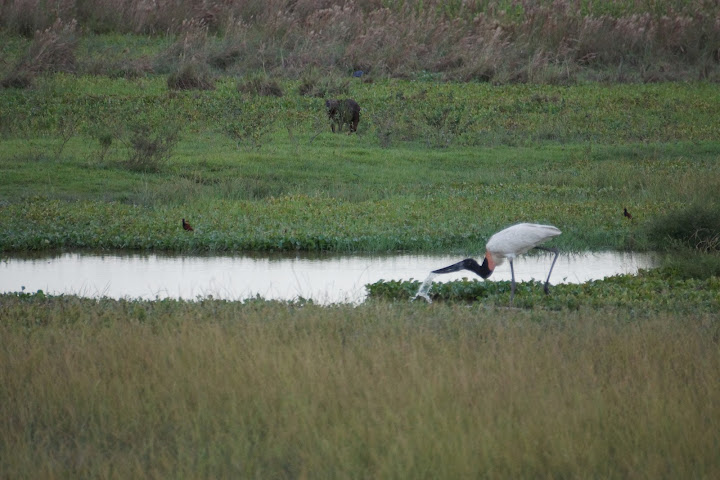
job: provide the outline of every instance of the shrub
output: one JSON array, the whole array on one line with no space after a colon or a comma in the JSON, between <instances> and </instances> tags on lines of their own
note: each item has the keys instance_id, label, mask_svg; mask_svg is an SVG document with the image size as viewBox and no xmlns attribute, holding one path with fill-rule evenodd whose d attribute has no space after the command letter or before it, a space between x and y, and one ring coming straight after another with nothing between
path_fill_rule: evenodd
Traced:
<instances>
[{"instance_id":1,"label":"shrub","mask_svg":"<svg viewBox=\"0 0 720 480\"><path fill-rule=\"evenodd\" d=\"M137 125L132 128L127 141L130 147L130 153L128 159L124 162L123 166L129 170L147 173L154 173L160 171L169 159L179 139L178 129L169 125L152 133L147 128ZM102 145L105 142L109 148L107 136L99 139Z\"/></svg>"},{"instance_id":2,"label":"shrub","mask_svg":"<svg viewBox=\"0 0 720 480\"><path fill-rule=\"evenodd\" d=\"M327 74L323 75L314 68L305 74L298 89L300 95L321 98L333 98L347 95L349 92L350 79L346 78L341 78Z\"/></svg>"},{"instance_id":3,"label":"shrub","mask_svg":"<svg viewBox=\"0 0 720 480\"><path fill-rule=\"evenodd\" d=\"M237 143L238 147L243 147L249 150L255 150L260 149L267 139L271 132L276 120L276 111L262 106L255 103L245 103L241 106L239 105L230 105L223 121L223 129L225 134Z\"/></svg>"},{"instance_id":4,"label":"shrub","mask_svg":"<svg viewBox=\"0 0 720 480\"><path fill-rule=\"evenodd\" d=\"M242 56L241 48L229 46L215 51L210 54L208 61L211 66L220 70L226 70L238 62Z\"/></svg>"},{"instance_id":5,"label":"shrub","mask_svg":"<svg viewBox=\"0 0 720 480\"><path fill-rule=\"evenodd\" d=\"M12 71L4 78L0 82L0 86L4 88L27 88L31 86L34 79L34 75L28 70L24 69L18 70L17 69Z\"/></svg>"},{"instance_id":6,"label":"shrub","mask_svg":"<svg viewBox=\"0 0 720 480\"><path fill-rule=\"evenodd\" d=\"M52 26L45 30L36 32L35 36L25 56L17 63L13 69L0 83L4 87L24 88L30 86L37 75L44 72L74 72L76 68L76 61L75 52L78 42L75 32L76 24L74 20L68 23L64 23L59 18Z\"/></svg>"},{"instance_id":7,"label":"shrub","mask_svg":"<svg viewBox=\"0 0 720 480\"><path fill-rule=\"evenodd\" d=\"M662 258L661 262L661 266L658 273L666 277L670 278L691 279L706 279L714 276L720 278L720 254L703 254L694 252L690 253L682 252L684 253L668 255Z\"/></svg>"},{"instance_id":8,"label":"shrub","mask_svg":"<svg viewBox=\"0 0 720 480\"><path fill-rule=\"evenodd\" d=\"M656 248L660 250L674 250L661 259L661 270L669 276L684 278L707 278L713 276L720 276L720 204L709 201L701 202L697 201L686 208L670 212L665 215L654 220L647 227L649 238Z\"/></svg>"},{"instance_id":9,"label":"shrub","mask_svg":"<svg viewBox=\"0 0 720 480\"><path fill-rule=\"evenodd\" d=\"M168 77L167 83L169 88L173 90L188 90L192 89L201 90L211 90L215 88L215 83L207 65L194 60L192 60L180 65L179 69Z\"/></svg>"},{"instance_id":10,"label":"shrub","mask_svg":"<svg viewBox=\"0 0 720 480\"><path fill-rule=\"evenodd\" d=\"M208 63L208 44L207 27L197 22L191 21L183 23L183 32L171 46L156 59L156 71L170 73L168 80L168 88L176 90L198 89L203 90L214 89L214 79Z\"/></svg>"},{"instance_id":11,"label":"shrub","mask_svg":"<svg viewBox=\"0 0 720 480\"><path fill-rule=\"evenodd\" d=\"M276 80L270 78L266 75L260 75L252 76L237 85L240 92L251 94L256 94L262 96L269 96L282 97L284 92Z\"/></svg>"},{"instance_id":12,"label":"shrub","mask_svg":"<svg viewBox=\"0 0 720 480\"><path fill-rule=\"evenodd\" d=\"M209 44L207 49L208 63L214 68L225 71L239 63L244 57L253 56L252 49L249 49L245 39L242 34L242 30L239 27L225 33L220 40Z\"/></svg>"},{"instance_id":13,"label":"shrub","mask_svg":"<svg viewBox=\"0 0 720 480\"><path fill-rule=\"evenodd\" d=\"M648 227L648 236L658 249L677 248L687 248L701 253L720 252L720 204L709 201L705 203L696 202L684 209L673 211L652 221Z\"/></svg>"}]
</instances>

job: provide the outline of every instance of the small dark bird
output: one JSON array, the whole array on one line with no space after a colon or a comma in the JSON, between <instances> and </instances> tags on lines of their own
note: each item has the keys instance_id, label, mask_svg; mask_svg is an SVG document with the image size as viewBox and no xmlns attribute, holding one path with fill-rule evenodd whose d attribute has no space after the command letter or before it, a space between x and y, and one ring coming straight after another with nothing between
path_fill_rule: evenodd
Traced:
<instances>
[{"instance_id":1,"label":"small dark bird","mask_svg":"<svg viewBox=\"0 0 720 480\"><path fill-rule=\"evenodd\" d=\"M189 231L194 231L193 227L183 218L182 221L182 226L184 230Z\"/></svg>"},{"instance_id":2,"label":"small dark bird","mask_svg":"<svg viewBox=\"0 0 720 480\"><path fill-rule=\"evenodd\" d=\"M624 208L623 215L629 219L630 220L634 219L633 218L632 215L628 212L627 208Z\"/></svg>"}]
</instances>

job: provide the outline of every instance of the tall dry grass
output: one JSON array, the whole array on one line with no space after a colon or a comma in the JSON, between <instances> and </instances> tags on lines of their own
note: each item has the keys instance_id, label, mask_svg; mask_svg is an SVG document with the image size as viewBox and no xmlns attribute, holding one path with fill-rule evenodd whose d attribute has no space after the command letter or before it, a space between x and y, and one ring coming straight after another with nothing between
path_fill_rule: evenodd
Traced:
<instances>
[{"instance_id":1,"label":"tall dry grass","mask_svg":"<svg viewBox=\"0 0 720 480\"><path fill-rule=\"evenodd\" d=\"M200 54L224 69L234 64L239 71L262 69L266 73L297 75L311 67L369 71L379 75L404 76L426 70L449 79L510 82L569 83L579 78L610 81L717 80L720 60L720 11L712 0L691 2L671 0L657 1L631 0L600 2L580 0L532 1L488 0L447 2L439 0L420 2L365 0L275 0L271 1L107 0L88 2L77 0L25 0L16 2L0 2L0 28L29 36L48 27L58 19L76 19L84 31L186 35L190 31L201 30L214 38L218 33L225 41L202 46Z\"/></svg>"},{"instance_id":2,"label":"tall dry grass","mask_svg":"<svg viewBox=\"0 0 720 480\"><path fill-rule=\"evenodd\" d=\"M52 25L41 31L36 32L27 52L15 65L7 76L0 80L0 87L25 87L30 86L37 75L46 72L61 72L70 73L75 71L77 66L76 53L78 38L76 31L77 22L73 21L67 22L57 19Z\"/></svg>"},{"instance_id":3,"label":"tall dry grass","mask_svg":"<svg viewBox=\"0 0 720 480\"><path fill-rule=\"evenodd\" d=\"M64 298L27 300L4 295L0 307L2 315L0 361L0 469L9 478L199 478L486 478L557 477L586 478L716 478L720 472L717 446L720 441L718 317L665 315L643 318L619 311L556 312L496 310L465 306L376 304L331 308L258 302L240 303L116 302Z\"/></svg>"}]
</instances>

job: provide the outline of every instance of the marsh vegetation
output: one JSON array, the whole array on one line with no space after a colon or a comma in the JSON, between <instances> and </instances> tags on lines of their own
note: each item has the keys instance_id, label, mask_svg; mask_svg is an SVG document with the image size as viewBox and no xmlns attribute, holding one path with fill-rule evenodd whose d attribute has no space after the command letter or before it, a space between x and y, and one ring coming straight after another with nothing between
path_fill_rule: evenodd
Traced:
<instances>
[{"instance_id":1,"label":"marsh vegetation","mask_svg":"<svg viewBox=\"0 0 720 480\"><path fill-rule=\"evenodd\" d=\"M584 0L494 1L436 0L417 2L398 0L281 0L272 2L103 0L90 3L77 0L35 0L0 4L0 28L11 34L35 39L38 46L19 59L4 84L24 85L41 71L100 72L122 77L140 77L149 72L172 74L178 87L212 88L215 71L236 75L259 71L277 76L301 76L310 68L346 73L361 70L373 77L412 77L421 72L444 80L519 83L571 84L580 81L638 82L718 80L720 29L717 23L717 5L712 1L655 0L628 0L597 2ZM91 57L77 58L74 49L81 32L112 36L93 45ZM126 40L138 34L164 38L159 55L144 39ZM131 46L131 56L124 48Z\"/></svg>"},{"instance_id":2,"label":"marsh vegetation","mask_svg":"<svg viewBox=\"0 0 720 480\"><path fill-rule=\"evenodd\" d=\"M716 447L720 421L715 401L720 397L717 314L706 311L649 310L596 306L567 311L497 309L474 305L373 302L354 308L266 302L137 302L5 295L0 298L2 347L0 351L2 452L0 466L9 477L265 477L296 478L306 476L365 478L533 477L551 472L556 476L581 477L601 473L603 477L714 477L720 470Z\"/></svg>"}]
</instances>

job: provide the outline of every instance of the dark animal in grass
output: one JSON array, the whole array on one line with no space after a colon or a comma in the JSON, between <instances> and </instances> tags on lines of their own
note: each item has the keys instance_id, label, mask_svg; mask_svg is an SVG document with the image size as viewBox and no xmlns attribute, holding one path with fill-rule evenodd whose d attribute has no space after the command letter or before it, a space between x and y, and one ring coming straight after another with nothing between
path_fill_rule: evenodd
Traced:
<instances>
[{"instance_id":1,"label":"dark animal in grass","mask_svg":"<svg viewBox=\"0 0 720 480\"><path fill-rule=\"evenodd\" d=\"M632 215L628 212L627 208L625 206L623 213L624 216L630 220L634 219L633 218Z\"/></svg>"},{"instance_id":2,"label":"dark animal in grass","mask_svg":"<svg viewBox=\"0 0 720 480\"><path fill-rule=\"evenodd\" d=\"M194 231L193 227L183 218L182 221L182 226L184 230L189 231Z\"/></svg>"},{"instance_id":3,"label":"dark animal in grass","mask_svg":"<svg viewBox=\"0 0 720 480\"><path fill-rule=\"evenodd\" d=\"M334 133L338 127L338 132L341 132L344 125L348 124L350 133L357 131L361 109L358 103L352 99L337 100L333 99L328 99L325 103L329 119L331 120L331 128Z\"/></svg>"}]
</instances>

